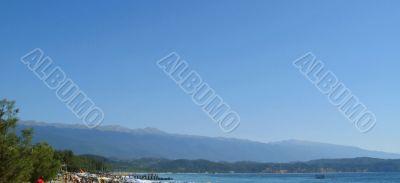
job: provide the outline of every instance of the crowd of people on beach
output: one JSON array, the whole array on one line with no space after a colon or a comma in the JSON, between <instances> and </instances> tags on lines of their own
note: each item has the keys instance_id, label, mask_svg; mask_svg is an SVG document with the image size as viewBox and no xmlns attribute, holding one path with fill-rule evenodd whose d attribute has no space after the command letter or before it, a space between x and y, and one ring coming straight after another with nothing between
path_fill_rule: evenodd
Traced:
<instances>
[{"instance_id":1,"label":"crowd of people on beach","mask_svg":"<svg viewBox=\"0 0 400 183\"><path fill-rule=\"evenodd\" d=\"M119 175L108 173L103 173L95 174L84 172L77 173L69 172L64 172L66 173L58 174L55 180L50 181L50 183L161 183L160 179L161 180L173 180L169 178L161 178L156 174L147 174L125 175ZM43 177L40 177L37 181L36 183L45 183ZM145 180L147 179L151 179L153 180ZM155 179L159 179L160 180L155 180ZM146 179L142 179L142 178L146 178Z\"/></svg>"},{"instance_id":2,"label":"crowd of people on beach","mask_svg":"<svg viewBox=\"0 0 400 183\"><path fill-rule=\"evenodd\" d=\"M63 179L64 183L97 183L96 178L92 177L80 177L74 174L70 173L63 175Z\"/></svg>"}]
</instances>

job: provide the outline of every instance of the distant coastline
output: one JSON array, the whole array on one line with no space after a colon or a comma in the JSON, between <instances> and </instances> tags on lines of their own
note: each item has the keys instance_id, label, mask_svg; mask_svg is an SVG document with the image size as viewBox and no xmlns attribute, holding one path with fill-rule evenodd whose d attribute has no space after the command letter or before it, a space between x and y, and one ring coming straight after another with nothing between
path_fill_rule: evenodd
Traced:
<instances>
[{"instance_id":1,"label":"distant coastline","mask_svg":"<svg viewBox=\"0 0 400 183\"><path fill-rule=\"evenodd\" d=\"M187 173L190 174L304 174L323 173L328 174L351 173L381 173L400 172L400 159L380 159L364 157L357 158L335 159L327 159L315 160L304 162L282 163L239 162L216 162L204 160L186 160L182 159L174 160L151 158L146 158L122 161L120 160L113 160L98 156L92 155L80 155L92 159L99 160L113 171L132 172L155 172L167 174Z\"/></svg>"}]
</instances>

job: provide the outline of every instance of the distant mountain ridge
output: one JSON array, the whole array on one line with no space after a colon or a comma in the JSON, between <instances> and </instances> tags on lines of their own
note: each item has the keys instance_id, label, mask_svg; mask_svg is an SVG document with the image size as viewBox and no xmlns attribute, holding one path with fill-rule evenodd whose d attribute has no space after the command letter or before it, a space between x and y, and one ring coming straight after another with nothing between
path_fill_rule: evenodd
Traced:
<instances>
[{"instance_id":1,"label":"distant mountain ridge","mask_svg":"<svg viewBox=\"0 0 400 183\"><path fill-rule=\"evenodd\" d=\"M167 133L155 128L149 128L151 127L144 128L132 129L128 128L118 125L108 125L104 126L100 126L95 129L102 131L113 131L118 132L137 133L158 133L162 134L163 133ZM71 124L55 123L51 123L32 121L20 121L19 123L24 126L33 126L31 127L40 126L49 127L64 128L83 129L88 129L85 125L79 124Z\"/></svg>"},{"instance_id":2,"label":"distant mountain ridge","mask_svg":"<svg viewBox=\"0 0 400 183\"><path fill-rule=\"evenodd\" d=\"M203 159L213 161L246 161L269 162L283 162L306 161L317 159L352 158L359 157L369 157L387 159L393 159L400 158L400 154L397 154L366 150L355 147L337 145L314 142L291 140L278 142L264 143L247 140L216 137L209 137L186 135L172 134L164 132L154 128L135 129L131 129L120 126L102 126L96 129L89 129L82 125L74 125L28 121L23 121L18 124L18 129L30 127L34 129L34 141L47 141L53 146L58 149L70 149L79 154L93 154L116 159L133 159L151 157L156 158L179 159Z\"/></svg>"}]
</instances>

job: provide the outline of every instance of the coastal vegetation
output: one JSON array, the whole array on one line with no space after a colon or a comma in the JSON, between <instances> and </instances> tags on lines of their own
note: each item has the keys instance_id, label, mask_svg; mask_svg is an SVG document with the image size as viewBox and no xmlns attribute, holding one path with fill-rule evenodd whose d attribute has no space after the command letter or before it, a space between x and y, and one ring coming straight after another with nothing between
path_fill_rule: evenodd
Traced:
<instances>
[{"instance_id":1,"label":"coastal vegetation","mask_svg":"<svg viewBox=\"0 0 400 183\"><path fill-rule=\"evenodd\" d=\"M54 149L45 142L43 142L32 144L32 140L33 130L28 128L21 131L19 136L15 130L15 128L18 121L17 115L19 110L15 108L15 102L6 100L5 99L0 101L0 182L4 182L19 183L28 181L33 182L41 176L48 180L54 177L58 171L60 166L60 161L54 158Z\"/></svg>"},{"instance_id":2,"label":"coastal vegetation","mask_svg":"<svg viewBox=\"0 0 400 183\"><path fill-rule=\"evenodd\" d=\"M112 171L113 169L112 165L108 159L99 156L91 155L76 155L70 150L58 150L56 151L55 152L55 158L61 162L62 162L62 170L66 171L75 172L85 171L94 172L99 172Z\"/></svg>"},{"instance_id":3,"label":"coastal vegetation","mask_svg":"<svg viewBox=\"0 0 400 183\"><path fill-rule=\"evenodd\" d=\"M105 160L114 170L123 171L146 172L163 172L186 173L230 173L234 172L239 173L306 173L329 172L333 173L346 172L400 172L400 160L390 159L380 159L364 157L359 158L337 159L327 159L315 160L304 162L278 163L244 162L216 162L205 160L187 160L183 159L173 160L154 158L144 158L127 161L121 161Z\"/></svg>"},{"instance_id":4,"label":"coastal vegetation","mask_svg":"<svg viewBox=\"0 0 400 183\"><path fill-rule=\"evenodd\" d=\"M84 171L111 171L111 165L104 163L105 158L93 156L94 155L84 155L76 156L71 150L56 150L46 142L31 143L34 133L32 128L25 128L19 131L16 130L19 110L15 106L15 102L4 99L0 101L0 182L18 183L25 182L35 182L39 177L43 177L46 180L50 180L56 176L60 171L71 171L75 172Z\"/></svg>"}]
</instances>

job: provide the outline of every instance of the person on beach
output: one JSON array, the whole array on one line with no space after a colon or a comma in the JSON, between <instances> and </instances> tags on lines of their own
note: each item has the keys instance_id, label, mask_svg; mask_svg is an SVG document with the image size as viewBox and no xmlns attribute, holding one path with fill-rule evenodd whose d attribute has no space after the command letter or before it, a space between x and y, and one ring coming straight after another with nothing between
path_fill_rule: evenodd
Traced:
<instances>
[{"instance_id":1,"label":"person on beach","mask_svg":"<svg viewBox=\"0 0 400 183\"><path fill-rule=\"evenodd\" d=\"M41 175L40 177L37 181L36 183L45 183L43 177Z\"/></svg>"},{"instance_id":2,"label":"person on beach","mask_svg":"<svg viewBox=\"0 0 400 183\"><path fill-rule=\"evenodd\" d=\"M65 174L64 177L64 183L68 183L69 179L69 175L67 174Z\"/></svg>"}]
</instances>

